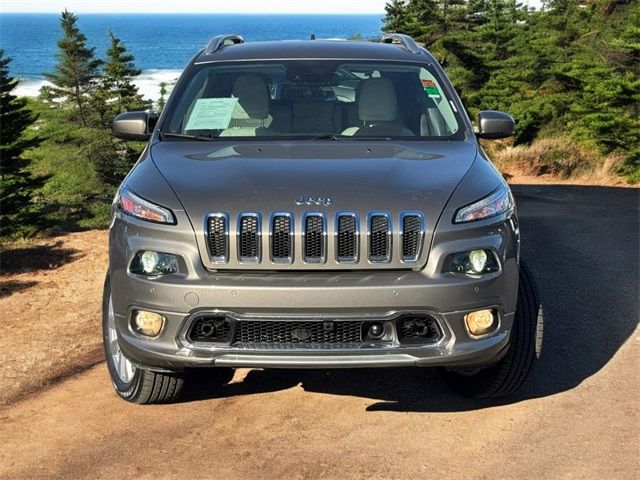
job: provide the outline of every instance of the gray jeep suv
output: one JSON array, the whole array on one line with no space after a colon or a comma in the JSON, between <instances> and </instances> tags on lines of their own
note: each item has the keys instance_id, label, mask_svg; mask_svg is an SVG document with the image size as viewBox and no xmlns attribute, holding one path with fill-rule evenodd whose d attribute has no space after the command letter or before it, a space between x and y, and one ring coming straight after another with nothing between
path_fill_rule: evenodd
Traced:
<instances>
[{"instance_id":1,"label":"gray jeep suv","mask_svg":"<svg viewBox=\"0 0 640 480\"><path fill-rule=\"evenodd\" d=\"M239 35L216 36L186 67L159 118L148 112L128 112L117 117L111 126L115 137L149 141L141 157L122 184L115 198L111 217L109 267L104 289L103 326L107 363L113 384L120 397L141 404L176 400L189 369L211 367L217 375L240 367L299 368L439 366L446 382L458 392L475 397L500 397L514 392L522 384L533 361L538 315L533 287L519 260L519 230L511 191L479 146L478 138L500 138L513 135L514 120L503 112L481 111L475 133L460 100L435 58L407 36L395 34L373 41L316 40L245 43Z\"/></svg>"}]
</instances>

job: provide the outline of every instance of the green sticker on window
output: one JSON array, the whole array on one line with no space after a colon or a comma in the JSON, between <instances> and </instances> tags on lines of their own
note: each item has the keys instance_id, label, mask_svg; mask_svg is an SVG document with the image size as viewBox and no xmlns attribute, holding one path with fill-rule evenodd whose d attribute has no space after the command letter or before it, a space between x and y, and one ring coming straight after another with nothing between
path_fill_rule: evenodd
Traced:
<instances>
[{"instance_id":1,"label":"green sticker on window","mask_svg":"<svg viewBox=\"0 0 640 480\"><path fill-rule=\"evenodd\" d=\"M422 82L423 88L424 90L430 98L441 98L440 92L439 91L436 85L433 81L425 79L423 79Z\"/></svg>"}]
</instances>

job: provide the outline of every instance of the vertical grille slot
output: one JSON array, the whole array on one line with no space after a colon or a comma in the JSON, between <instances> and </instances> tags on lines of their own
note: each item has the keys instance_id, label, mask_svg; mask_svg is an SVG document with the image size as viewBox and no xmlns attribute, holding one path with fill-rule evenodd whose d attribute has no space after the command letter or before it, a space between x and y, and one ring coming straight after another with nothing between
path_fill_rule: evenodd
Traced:
<instances>
[{"instance_id":1,"label":"vertical grille slot","mask_svg":"<svg viewBox=\"0 0 640 480\"><path fill-rule=\"evenodd\" d=\"M208 241L209 251L211 258L214 263L226 263L228 259L228 219L226 214L213 214L208 217L207 225L208 235Z\"/></svg>"},{"instance_id":2,"label":"vertical grille slot","mask_svg":"<svg viewBox=\"0 0 640 480\"><path fill-rule=\"evenodd\" d=\"M336 233L337 237L336 244L336 253L337 261L343 263L358 261L359 231L358 233L358 219L356 213L346 213L344 214L339 214L337 218L337 224Z\"/></svg>"},{"instance_id":3,"label":"vertical grille slot","mask_svg":"<svg viewBox=\"0 0 640 480\"><path fill-rule=\"evenodd\" d=\"M369 214L369 219L368 223L369 231L369 260L374 263L389 262L391 258L391 245L392 241L391 234L391 224L389 214L385 212L374 212Z\"/></svg>"},{"instance_id":4,"label":"vertical grille slot","mask_svg":"<svg viewBox=\"0 0 640 480\"><path fill-rule=\"evenodd\" d=\"M271 227L271 257L274 263L291 263L293 258L293 237L292 218L290 214L276 214L272 216Z\"/></svg>"},{"instance_id":5,"label":"vertical grille slot","mask_svg":"<svg viewBox=\"0 0 640 480\"><path fill-rule=\"evenodd\" d=\"M401 216L401 230L402 254L402 261L407 262L415 262L420 255L424 234L424 221L422 215L415 213L403 213Z\"/></svg>"},{"instance_id":6,"label":"vertical grille slot","mask_svg":"<svg viewBox=\"0 0 640 480\"><path fill-rule=\"evenodd\" d=\"M259 262L261 257L260 253L260 233L261 229L259 216L256 214L241 214L238 227L238 256L240 262Z\"/></svg>"},{"instance_id":7,"label":"vertical grille slot","mask_svg":"<svg viewBox=\"0 0 640 480\"><path fill-rule=\"evenodd\" d=\"M324 263L326 254L326 243L325 220L323 214L306 214L303 218L304 229L303 233L304 237L303 248L304 261L308 263Z\"/></svg>"}]
</instances>

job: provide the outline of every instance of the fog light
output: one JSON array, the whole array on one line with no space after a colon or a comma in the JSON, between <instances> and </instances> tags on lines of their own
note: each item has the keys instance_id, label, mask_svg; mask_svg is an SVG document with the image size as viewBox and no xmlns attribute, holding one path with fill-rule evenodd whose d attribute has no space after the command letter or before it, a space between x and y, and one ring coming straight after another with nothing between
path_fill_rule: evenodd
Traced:
<instances>
[{"instance_id":1,"label":"fog light","mask_svg":"<svg viewBox=\"0 0 640 480\"><path fill-rule=\"evenodd\" d=\"M134 316L133 327L136 332L149 337L155 337L159 335L162 329L165 320L164 316L157 313L146 311L137 311Z\"/></svg>"},{"instance_id":2,"label":"fog light","mask_svg":"<svg viewBox=\"0 0 640 480\"><path fill-rule=\"evenodd\" d=\"M492 310L485 309L469 313L464 318L467 326L470 333L477 336L485 334L495 328L496 318Z\"/></svg>"},{"instance_id":3,"label":"fog light","mask_svg":"<svg viewBox=\"0 0 640 480\"><path fill-rule=\"evenodd\" d=\"M487 259L487 255L484 250L474 250L469 253L469 260L473 268L473 273L479 273L484 271L486 265Z\"/></svg>"}]
</instances>

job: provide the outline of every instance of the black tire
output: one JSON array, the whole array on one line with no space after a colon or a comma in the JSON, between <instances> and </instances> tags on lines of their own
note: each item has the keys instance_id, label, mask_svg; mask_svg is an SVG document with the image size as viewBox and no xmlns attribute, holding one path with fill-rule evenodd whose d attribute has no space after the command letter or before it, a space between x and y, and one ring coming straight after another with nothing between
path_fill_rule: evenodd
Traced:
<instances>
[{"instance_id":1,"label":"black tire","mask_svg":"<svg viewBox=\"0 0 640 480\"><path fill-rule=\"evenodd\" d=\"M162 373L143 370L132 365L133 375L125 382L118 374L113 355L113 343L110 339L109 326L109 315L111 295L109 276L107 275L104 286L102 315L103 341L107 366L112 383L117 394L123 399L136 404L146 404L169 403L176 401L182 392L184 381L182 373Z\"/></svg>"},{"instance_id":2,"label":"black tire","mask_svg":"<svg viewBox=\"0 0 640 480\"><path fill-rule=\"evenodd\" d=\"M479 370L475 372L469 370L459 371L448 369L441 369L441 373L445 381L451 389L465 396L476 398L496 399L508 396L514 393L522 386L530 371L534 360L539 353L542 339L543 315L538 295L527 267L521 264L520 268L517 306L508 350L504 357L496 364Z\"/></svg>"}]
</instances>

